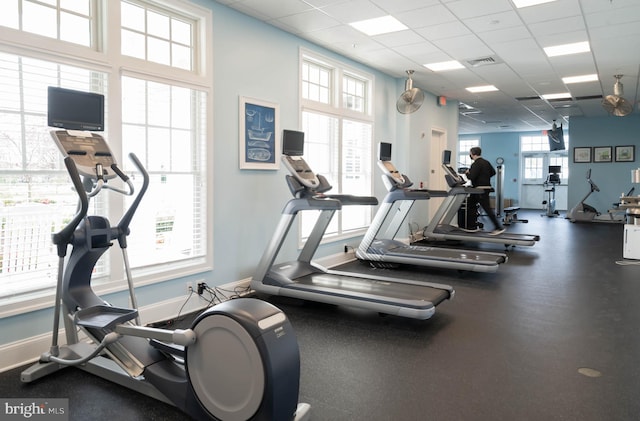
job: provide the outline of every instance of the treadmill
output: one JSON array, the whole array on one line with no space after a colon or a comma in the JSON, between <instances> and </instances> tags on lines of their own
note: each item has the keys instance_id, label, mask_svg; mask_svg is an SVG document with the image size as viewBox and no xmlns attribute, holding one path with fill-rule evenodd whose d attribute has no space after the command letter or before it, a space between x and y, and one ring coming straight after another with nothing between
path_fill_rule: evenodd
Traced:
<instances>
[{"instance_id":1,"label":"treadmill","mask_svg":"<svg viewBox=\"0 0 640 421\"><path fill-rule=\"evenodd\" d=\"M379 158L378 165L383 172L382 179L388 191L375 217L363 239L356 251L356 257L361 260L375 262L396 263L480 272L496 272L500 264L507 262L507 256L503 253L497 253L418 245L409 245L394 239L416 200L428 200L432 197L447 197L448 193L444 191L421 189L409 189L413 184L407 176L399 172L391 161L392 144L383 141L379 145Z\"/></svg>"},{"instance_id":2,"label":"treadmill","mask_svg":"<svg viewBox=\"0 0 640 421\"><path fill-rule=\"evenodd\" d=\"M469 194L481 194L485 190L466 186L468 181L450 166L451 151L444 151L442 167L445 171L445 177L450 188L445 199L425 229L423 234L426 240L451 240L472 242L493 243L503 244L507 246L532 246L540 239L539 235L512 233L507 232L497 235L493 235L485 231L471 231L452 225L451 222L457 214Z\"/></svg>"},{"instance_id":3,"label":"treadmill","mask_svg":"<svg viewBox=\"0 0 640 421\"><path fill-rule=\"evenodd\" d=\"M285 206L273 237L263 254L251 283L252 289L259 293L283 296L331 304L358 307L382 313L423 320L431 317L435 312L435 307L446 299L451 299L454 294L453 288L446 285L339 271L327 269L311 261L334 214L344 206L377 205L377 198L346 195L323 194L332 188L324 176L314 173L303 158L304 132L283 130L283 164L291 173L285 177L293 197ZM316 210L321 213L296 261L275 264L276 258L298 213L304 210Z\"/></svg>"}]
</instances>

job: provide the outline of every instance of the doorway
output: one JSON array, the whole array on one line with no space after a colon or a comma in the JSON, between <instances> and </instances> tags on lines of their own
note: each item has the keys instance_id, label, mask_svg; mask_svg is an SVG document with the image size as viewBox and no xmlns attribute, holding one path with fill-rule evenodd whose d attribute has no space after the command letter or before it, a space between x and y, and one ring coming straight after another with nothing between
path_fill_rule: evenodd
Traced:
<instances>
[{"instance_id":1,"label":"doorway","mask_svg":"<svg viewBox=\"0 0 640 421\"><path fill-rule=\"evenodd\" d=\"M431 132L430 155L430 161L429 186L426 186L431 190L447 190L447 187L445 177L445 173L442 167L442 152L446 149L447 143L446 131L439 129L432 129ZM431 219L441 204L445 199L432 197L429 201L429 219Z\"/></svg>"}]
</instances>

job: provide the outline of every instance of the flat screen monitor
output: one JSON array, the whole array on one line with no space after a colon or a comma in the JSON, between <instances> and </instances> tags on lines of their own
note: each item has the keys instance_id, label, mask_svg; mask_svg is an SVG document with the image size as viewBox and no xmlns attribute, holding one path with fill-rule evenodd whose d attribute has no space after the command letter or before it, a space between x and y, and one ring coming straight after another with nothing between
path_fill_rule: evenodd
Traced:
<instances>
[{"instance_id":1,"label":"flat screen monitor","mask_svg":"<svg viewBox=\"0 0 640 421\"><path fill-rule=\"evenodd\" d=\"M104 95L100 94L73 90L55 87L48 87L48 126L53 127L71 130L100 131L104 131Z\"/></svg>"},{"instance_id":2,"label":"flat screen monitor","mask_svg":"<svg viewBox=\"0 0 640 421\"><path fill-rule=\"evenodd\" d=\"M387 142L380 142L379 147L379 160L382 161L391 161L392 153L392 144L391 144Z\"/></svg>"},{"instance_id":3,"label":"flat screen monitor","mask_svg":"<svg viewBox=\"0 0 640 421\"><path fill-rule=\"evenodd\" d=\"M449 150L444 150L443 152L442 159L442 163L445 165L449 165L451 161L451 151Z\"/></svg>"},{"instance_id":4,"label":"flat screen monitor","mask_svg":"<svg viewBox=\"0 0 640 421\"><path fill-rule=\"evenodd\" d=\"M550 151L565 150L565 145L563 133L563 129L562 124L558 127L555 122L554 122L551 130L547 131L549 146Z\"/></svg>"},{"instance_id":5,"label":"flat screen monitor","mask_svg":"<svg viewBox=\"0 0 640 421\"><path fill-rule=\"evenodd\" d=\"M304 132L291 130L283 130L282 147L282 154L289 156L302 156L304 153Z\"/></svg>"},{"instance_id":6,"label":"flat screen monitor","mask_svg":"<svg viewBox=\"0 0 640 421\"><path fill-rule=\"evenodd\" d=\"M549 166L548 168L548 172L551 174L557 174L561 173L561 166Z\"/></svg>"}]
</instances>

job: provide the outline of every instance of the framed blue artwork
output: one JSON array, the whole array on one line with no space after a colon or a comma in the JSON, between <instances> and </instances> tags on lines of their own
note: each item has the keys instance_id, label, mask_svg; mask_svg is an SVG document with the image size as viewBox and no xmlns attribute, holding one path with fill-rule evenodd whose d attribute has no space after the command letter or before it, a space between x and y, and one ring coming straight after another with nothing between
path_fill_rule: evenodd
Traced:
<instances>
[{"instance_id":1,"label":"framed blue artwork","mask_svg":"<svg viewBox=\"0 0 640 421\"><path fill-rule=\"evenodd\" d=\"M277 104L269 102L241 96L239 102L239 110L240 160L239 164L241 169L256 169L275 170L279 169L281 151L279 123L279 108Z\"/></svg>"}]
</instances>

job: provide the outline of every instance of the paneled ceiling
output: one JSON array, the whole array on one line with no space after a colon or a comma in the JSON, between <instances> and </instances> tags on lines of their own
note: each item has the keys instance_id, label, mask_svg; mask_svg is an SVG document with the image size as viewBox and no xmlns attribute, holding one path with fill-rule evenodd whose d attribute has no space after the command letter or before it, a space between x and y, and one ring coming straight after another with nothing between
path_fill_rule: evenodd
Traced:
<instances>
[{"instance_id":1,"label":"paneled ceiling","mask_svg":"<svg viewBox=\"0 0 640 421\"><path fill-rule=\"evenodd\" d=\"M623 97L635 107L631 115L638 113L640 66L640 0L560 0L517 9L511 0L218 0L218 2L404 81L407 70L414 70L413 86L460 103L459 133L473 133L548 130L554 120L567 124L571 116L626 118L612 116L602 106L603 97L614 93L615 75L622 75ZM350 23L388 15L393 16L409 28L398 32L369 36L353 28ZM587 41L591 47L589 52L549 58L543 51L544 47ZM423 64L458 60L465 68L442 72L432 72ZM561 78L597 73L598 81L565 84ZM499 91L472 94L465 88L480 85L494 85ZM571 98L562 100L543 100L540 95L570 92Z\"/></svg>"}]
</instances>

